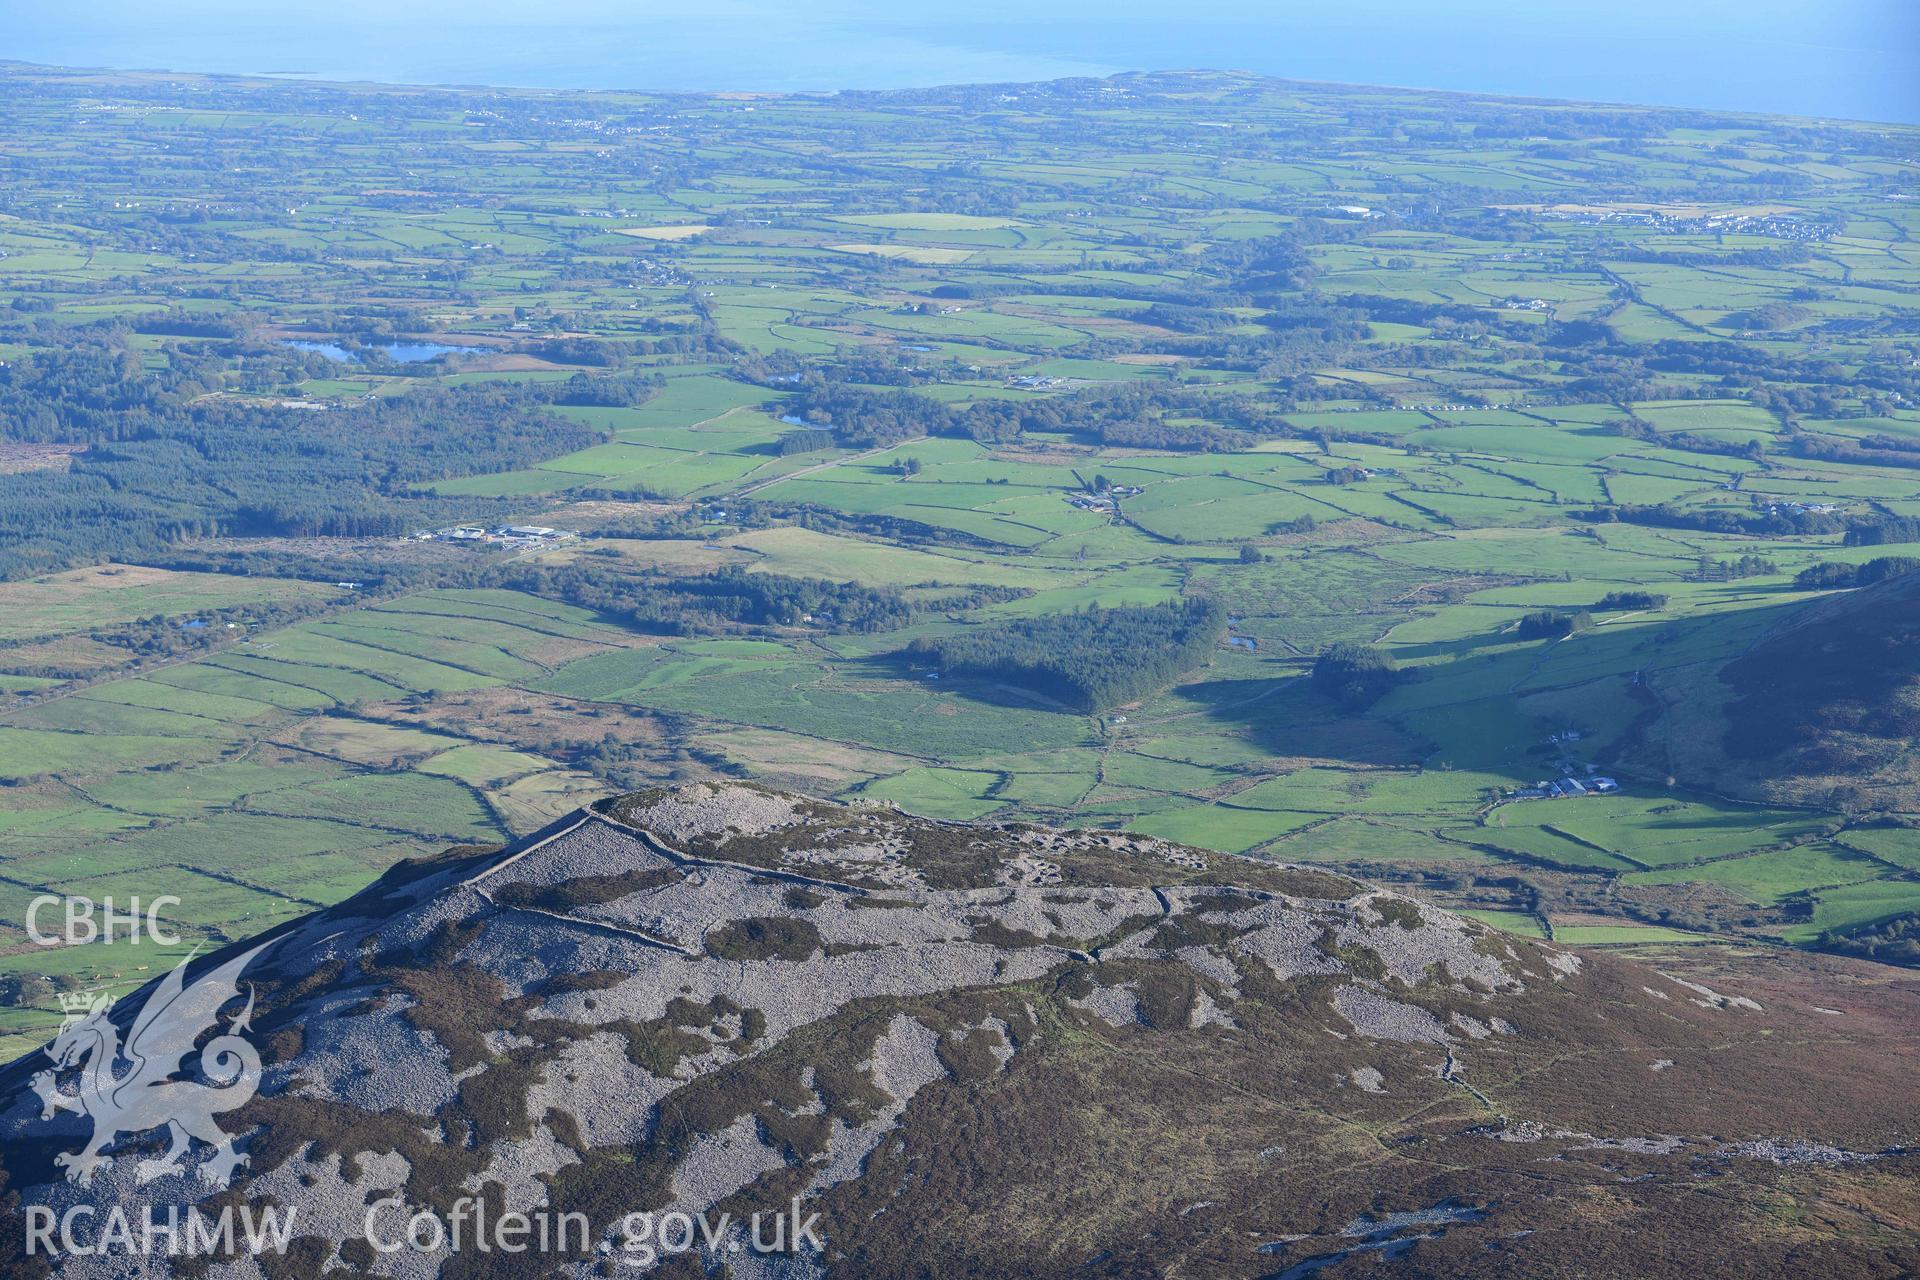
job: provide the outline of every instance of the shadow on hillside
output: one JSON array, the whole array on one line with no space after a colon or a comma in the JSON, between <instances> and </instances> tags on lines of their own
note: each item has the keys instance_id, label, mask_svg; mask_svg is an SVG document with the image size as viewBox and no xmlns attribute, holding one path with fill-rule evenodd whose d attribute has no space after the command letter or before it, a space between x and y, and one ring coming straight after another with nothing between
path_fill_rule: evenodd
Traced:
<instances>
[{"instance_id":1,"label":"shadow on hillside","mask_svg":"<svg viewBox=\"0 0 1920 1280\"><path fill-rule=\"evenodd\" d=\"M1371 766L1411 765L1418 762L1428 747L1422 740L1374 713L1343 708L1314 692L1308 679L1296 675L1263 679L1231 680L1184 686L1181 691L1182 698L1201 707L1208 721L1243 731L1261 750L1275 757L1308 757Z\"/></svg>"},{"instance_id":2,"label":"shadow on hillside","mask_svg":"<svg viewBox=\"0 0 1920 1280\"><path fill-rule=\"evenodd\" d=\"M1429 658L1453 655L1456 660L1470 657L1480 650L1492 647L1510 645L1524 640L1508 630L1503 629L1461 639L1438 641L1417 645L1395 646L1392 653L1402 665L1417 663Z\"/></svg>"},{"instance_id":3,"label":"shadow on hillside","mask_svg":"<svg viewBox=\"0 0 1920 1280\"><path fill-rule=\"evenodd\" d=\"M1759 656L1782 646L1779 639L1759 643L1789 623L1852 612L1836 605L1817 606L1803 595L1760 603L1742 611L1650 620L1644 624L1595 627L1564 641L1536 641L1536 648L1514 649L1512 634L1493 632L1460 640L1395 648L1406 680L1421 685L1419 704L1430 709L1472 704L1509 692L1519 694L1701 664L1705 671L1741 672L1760 666ZM1240 728L1264 751L1280 757L1310 757L1367 765L1410 765L1445 744L1430 742L1395 722L1394 699L1366 709L1343 708L1314 692L1309 679L1299 676L1212 682L1183 687L1180 697L1204 708L1208 719ZM1828 653L1823 663L1809 654L1799 655L1802 666L1826 666L1825 684L1840 683L1837 671L1851 665L1847 654ZM1709 676L1698 694L1718 701L1731 692ZM1403 665L1438 654L1454 660L1410 669ZM1795 631L1816 648L1821 627ZM1790 684L1776 666L1767 673L1778 687ZM1802 674L1803 683L1823 684ZM1422 719L1431 733L1433 717Z\"/></svg>"},{"instance_id":4,"label":"shadow on hillside","mask_svg":"<svg viewBox=\"0 0 1920 1280\"><path fill-rule=\"evenodd\" d=\"M920 685L932 692L940 692L999 707L1080 715L1087 714L1083 709L1069 706L1042 693L1005 682L984 678L935 672L924 659L914 661L903 650L844 660L837 664L842 670L859 678L906 681Z\"/></svg>"}]
</instances>

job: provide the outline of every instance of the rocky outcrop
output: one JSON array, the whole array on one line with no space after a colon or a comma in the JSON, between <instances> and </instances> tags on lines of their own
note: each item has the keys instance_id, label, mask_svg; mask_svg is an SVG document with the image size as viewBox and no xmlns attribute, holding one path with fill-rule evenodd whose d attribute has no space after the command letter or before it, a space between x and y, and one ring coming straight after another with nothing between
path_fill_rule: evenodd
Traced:
<instances>
[{"instance_id":1,"label":"rocky outcrop","mask_svg":"<svg viewBox=\"0 0 1920 1280\"><path fill-rule=\"evenodd\" d=\"M181 1172L141 1183L132 1153L158 1135L128 1133L87 1186L66 1180L54 1158L86 1137L88 1115L45 1119L26 1078L48 1062L17 1064L4 1079L7 1184L25 1207L163 1208L263 1201L298 1210L297 1257L227 1257L213 1275L604 1275L697 1265L708 1274L867 1276L961 1269L973 1274L1136 1274L1189 1256L1214 1273L1259 1275L1274 1262L1256 1234L1369 1211L1375 1199L1440 1199L1472 1164L1513 1149L1468 1136L1505 1104L1541 1113L1526 1132L1582 1150L1605 1090L1583 1082L1557 1114L1538 1074L1565 1057L1659 1044L1672 1082L1689 1056L1749 1030L1740 998L1698 999L1703 987L1492 932L1478 923L1327 872L1210 855L1131 835L944 824L729 784L622 797L508 848L401 866L353 900L280 931L243 976L256 994L249 1032L265 1060L256 1097L226 1120L249 1164L226 1192L195 1180L196 1148ZM466 1196L501 1214L578 1215L583 1236L530 1258L453 1242L384 1252L363 1240L366 1208L386 1201L388 1237L418 1212L449 1220ZM1392 1126L1423 1147L1463 1142L1461 1164L1388 1161L1362 1205L1332 1171L1371 1163ZM634 1214L731 1221L682 1253L633 1244ZM763 1254L741 1232L747 1214L779 1209L820 1214L817 1235ZM1080 1204L1073 1178L1109 1184L1126 1213ZM1470 1189L1476 1204L1521 1191L1525 1183L1491 1172ZM70 1255L61 1274L116 1275L114 1260ZM147 1259L150 1275L202 1274L206 1261ZM73 1069L52 1081L77 1098Z\"/></svg>"}]
</instances>

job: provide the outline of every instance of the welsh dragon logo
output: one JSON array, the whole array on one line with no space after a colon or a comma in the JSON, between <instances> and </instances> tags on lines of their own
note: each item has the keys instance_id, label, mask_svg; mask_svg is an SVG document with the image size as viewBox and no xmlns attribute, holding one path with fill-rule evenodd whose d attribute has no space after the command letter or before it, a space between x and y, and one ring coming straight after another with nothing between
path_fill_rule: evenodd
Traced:
<instances>
[{"instance_id":1,"label":"welsh dragon logo","mask_svg":"<svg viewBox=\"0 0 1920 1280\"><path fill-rule=\"evenodd\" d=\"M66 1017L47 1051L55 1070L38 1072L30 1082L43 1103L41 1119L51 1119L59 1110L79 1113L93 1120L92 1135L82 1151L54 1156L70 1181L86 1187L96 1172L113 1161L102 1152L120 1136L167 1128L170 1146L160 1158L139 1160L135 1177L140 1184L180 1171L193 1139L212 1147L214 1153L197 1168L198 1179L216 1188L228 1187L236 1168L248 1162L213 1118L244 1105L258 1090L261 1064L257 1051L245 1038L255 1003L250 983L245 1007L226 1030L197 1049L197 1065L208 1083L177 1078L203 1033L214 1028L220 1009L239 995L239 975L271 942L243 953L186 987L187 957L166 976L141 1007L124 1042L109 1015L113 1000L102 992L62 996Z\"/></svg>"}]
</instances>

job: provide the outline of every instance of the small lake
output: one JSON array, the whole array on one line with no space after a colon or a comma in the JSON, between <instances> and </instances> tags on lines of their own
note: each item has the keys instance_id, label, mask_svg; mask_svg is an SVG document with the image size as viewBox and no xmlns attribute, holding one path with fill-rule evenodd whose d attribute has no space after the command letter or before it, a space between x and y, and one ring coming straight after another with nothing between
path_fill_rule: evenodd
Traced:
<instances>
[{"instance_id":1,"label":"small lake","mask_svg":"<svg viewBox=\"0 0 1920 1280\"><path fill-rule=\"evenodd\" d=\"M431 360L443 354L460 354L472 352L474 348L427 342L392 341L387 343L373 345L373 349L380 351L395 363L417 363ZM359 362L359 356L338 343L312 340L284 339L281 344L295 349L317 353L337 362Z\"/></svg>"},{"instance_id":2,"label":"small lake","mask_svg":"<svg viewBox=\"0 0 1920 1280\"><path fill-rule=\"evenodd\" d=\"M1322 1270L1365 1252L1378 1251L1383 1259L1396 1260L1412 1250L1419 1242L1439 1238L1453 1225L1483 1221L1488 1215L1488 1209L1448 1198L1429 1209L1357 1218L1340 1231L1340 1237L1357 1242L1332 1252L1309 1257L1281 1271L1264 1276L1260 1280L1309 1280ZM1313 1237L1292 1237L1256 1248L1258 1253L1280 1253L1296 1243Z\"/></svg>"}]
</instances>

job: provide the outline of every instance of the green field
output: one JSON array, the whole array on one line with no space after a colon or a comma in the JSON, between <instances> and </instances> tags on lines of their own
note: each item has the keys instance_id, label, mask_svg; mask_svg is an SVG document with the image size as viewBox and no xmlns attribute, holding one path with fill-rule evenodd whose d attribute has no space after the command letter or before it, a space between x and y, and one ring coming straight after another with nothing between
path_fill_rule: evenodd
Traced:
<instances>
[{"instance_id":1,"label":"green field","mask_svg":"<svg viewBox=\"0 0 1920 1280\"><path fill-rule=\"evenodd\" d=\"M1920 404L1920 209L1887 196L1920 152L1913 129L1373 91L1206 72L1128 80L1123 107L1091 82L1029 87L989 110L942 93L861 96L564 95L87 76L5 66L12 135L0 255L0 979L132 981L118 958L34 954L14 923L38 892L175 892L191 939L233 939L353 893L393 861L452 843L498 843L616 790L737 775L948 819L1082 824L1431 887L1500 928L1537 937L1562 894L1578 912L1552 938L1574 944L1793 943L1920 910L1915 790L1795 797L1691 777L1684 747L1665 690L1696 686L1851 586L1795 583L1802 570L1919 553ZM1066 696L1044 660L1127 667L1138 651L1031 655L1025 668L935 669L948 641L1199 599L1229 619L1221 646L1110 705ZM1334 644L1372 646L1399 674L1354 701L1310 674ZM0 1007L0 1037L38 1035L55 1007L38 1000ZM390 337L444 343L459 354L403 365L373 354ZM1533 799L1538 783L1609 776L1608 794ZM573 538L453 538L446 530L533 525ZM288 342L349 343L345 361Z\"/></svg>"}]
</instances>

